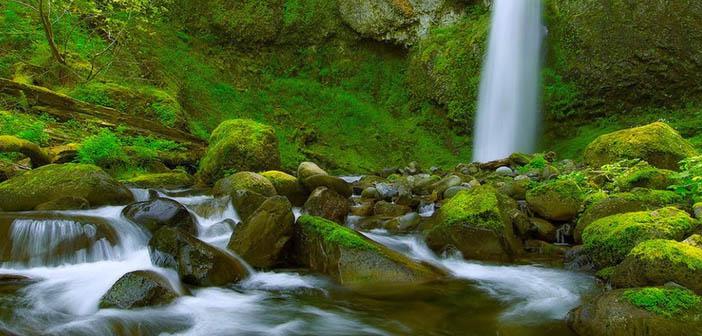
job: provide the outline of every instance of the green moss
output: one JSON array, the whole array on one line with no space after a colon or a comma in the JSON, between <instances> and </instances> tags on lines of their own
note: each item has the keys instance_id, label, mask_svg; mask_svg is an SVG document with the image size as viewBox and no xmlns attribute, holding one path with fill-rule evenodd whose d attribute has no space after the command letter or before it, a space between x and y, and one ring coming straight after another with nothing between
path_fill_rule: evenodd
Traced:
<instances>
[{"instance_id":1,"label":"green moss","mask_svg":"<svg viewBox=\"0 0 702 336\"><path fill-rule=\"evenodd\" d=\"M597 277L598 277L606 281L608 281L612 276L615 270L615 267L613 266L609 266L611 267L606 267L600 270L596 273Z\"/></svg>"},{"instance_id":2,"label":"green moss","mask_svg":"<svg viewBox=\"0 0 702 336\"><path fill-rule=\"evenodd\" d=\"M451 226L463 224L468 224L472 226L485 228L501 232L504 227L504 219L501 215L499 197L495 190L491 187L486 186L482 186L468 190L461 191L444 204L440 209L437 215L439 224L434 229L446 229Z\"/></svg>"},{"instance_id":3,"label":"green moss","mask_svg":"<svg viewBox=\"0 0 702 336\"><path fill-rule=\"evenodd\" d=\"M637 212L614 215L597 220L586 227L583 232L583 240L585 248L599 266L603 267L618 264L635 246L644 241L654 239L668 239L681 240L699 225L699 221L692 219L686 212L670 207L648 212Z\"/></svg>"},{"instance_id":4,"label":"green moss","mask_svg":"<svg viewBox=\"0 0 702 336\"><path fill-rule=\"evenodd\" d=\"M624 292L624 297L633 305L648 311L667 317L672 317L694 310L699 310L702 302L702 298L689 290L680 288L663 288L651 287L649 288L632 289Z\"/></svg>"},{"instance_id":5,"label":"green moss","mask_svg":"<svg viewBox=\"0 0 702 336\"><path fill-rule=\"evenodd\" d=\"M689 269L695 271L702 271L702 249L688 244L670 240L657 239L643 242L635 247L629 254L647 261L662 260L663 259L676 265L684 265Z\"/></svg>"},{"instance_id":6,"label":"green moss","mask_svg":"<svg viewBox=\"0 0 702 336\"><path fill-rule=\"evenodd\" d=\"M239 190L245 190L252 191L261 195L268 197L276 195L276 190L273 184L266 178L258 174L250 172L239 172L219 180L214 184L213 193L216 195L222 195L231 194Z\"/></svg>"},{"instance_id":7,"label":"green moss","mask_svg":"<svg viewBox=\"0 0 702 336\"><path fill-rule=\"evenodd\" d=\"M47 144L49 137L45 130L47 125L46 121L26 114L7 112L9 111L0 111L0 135L12 135L35 143L41 145Z\"/></svg>"},{"instance_id":8,"label":"green moss","mask_svg":"<svg viewBox=\"0 0 702 336\"><path fill-rule=\"evenodd\" d=\"M179 188L191 186L194 182L193 178L189 175L187 173L175 171L175 172L149 174L143 174L127 179L125 182L141 188Z\"/></svg>"},{"instance_id":9,"label":"green moss","mask_svg":"<svg viewBox=\"0 0 702 336\"><path fill-rule=\"evenodd\" d=\"M665 189L669 186L674 183L674 172L669 170L655 168L645 162L641 162L615 178L614 183L618 186L620 190L625 191L638 187L653 189Z\"/></svg>"},{"instance_id":10,"label":"green moss","mask_svg":"<svg viewBox=\"0 0 702 336\"><path fill-rule=\"evenodd\" d=\"M351 229L322 218L306 215L304 215L299 218L297 223L301 226L304 231L310 231L319 236L326 242L333 245L338 245L347 248L352 249L376 251L380 252L380 249L375 245L371 243L365 238L355 231Z\"/></svg>"}]
</instances>

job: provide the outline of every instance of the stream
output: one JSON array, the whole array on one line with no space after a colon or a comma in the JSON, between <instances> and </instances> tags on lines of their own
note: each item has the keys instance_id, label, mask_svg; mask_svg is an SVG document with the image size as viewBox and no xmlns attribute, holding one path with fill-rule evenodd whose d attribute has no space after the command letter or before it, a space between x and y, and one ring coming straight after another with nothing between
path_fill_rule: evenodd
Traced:
<instances>
[{"instance_id":1,"label":"stream","mask_svg":"<svg viewBox=\"0 0 702 336\"><path fill-rule=\"evenodd\" d=\"M121 216L122 205L91 210L15 214L10 230L12 262L0 264L0 273L25 276L34 280L25 286L0 285L0 335L4 329L22 335L387 335L421 334L426 335L571 335L563 320L567 312L579 304L581 297L595 291L595 282L592 276L539 265L498 265L464 260L458 256L436 256L417 235L391 235L384 231L363 232L367 237L418 260L430 262L449 271L450 279L412 289L362 295L336 285L324 277L295 270L268 272L253 271L248 279L228 287L196 289L167 306L135 310L98 309L99 299L123 274L137 270L150 270L160 273L179 291L185 292L175 271L154 266L150 261L147 245L149 234ZM238 215L228 199L219 199L193 191L178 191L159 194L184 204L197 219L199 239L224 249L232 233L231 224L239 221ZM89 247L71 251L69 242L80 236L89 239ZM148 199L149 191L132 190L138 200ZM99 235L105 225L115 237ZM81 218L80 223L70 218Z\"/></svg>"}]
</instances>

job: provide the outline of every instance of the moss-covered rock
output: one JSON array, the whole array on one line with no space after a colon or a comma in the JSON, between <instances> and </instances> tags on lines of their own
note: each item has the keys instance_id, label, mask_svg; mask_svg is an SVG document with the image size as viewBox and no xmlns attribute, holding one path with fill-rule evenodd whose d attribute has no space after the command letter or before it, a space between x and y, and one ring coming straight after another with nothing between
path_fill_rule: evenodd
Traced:
<instances>
[{"instance_id":1,"label":"moss-covered rock","mask_svg":"<svg viewBox=\"0 0 702 336\"><path fill-rule=\"evenodd\" d=\"M157 231L148 243L149 251L152 263L157 266L175 269L183 282L197 286L220 286L236 282L245 278L249 274L243 264L232 255L206 243L177 228L163 227Z\"/></svg>"},{"instance_id":2,"label":"moss-covered rock","mask_svg":"<svg viewBox=\"0 0 702 336\"><path fill-rule=\"evenodd\" d=\"M304 205L303 209L305 213L310 215L324 218L340 224L343 224L350 210L350 201L346 198L340 195L334 191L325 187L321 187L314 190Z\"/></svg>"},{"instance_id":3,"label":"moss-covered rock","mask_svg":"<svg viewBox=\"0 0 702 336\"><path fill-rule=\"evenodd\" d=\"M213 194L218 196L227 195L231 195L237 191L242 190L252 191L267 197L276 195L276 190L273 184L266 178L258 174L250 172L240 172L221 179L216 182L212 190Z\"/></svg>"},{"instance_id":4,"label":"moss-covered rock","mask_svg":"<svg viewBox=\"0 0 702 336\"><path fill-rule=\"evenodd\" d=\"M231 201L239 216L242 221L246 221L258 208L264 202L268 199L268 197L252 191L246 190L236 190L231 196Z\"/></svg>"},{"instance_id":5,"label":"moss-covered rock","mask_svg":"<svg viewBox=\"0 0 702 336\"><path fill-rule=\"evenodd\" d=\"M198 231L196 221L186 207L171 199L165 198L156 198L156 199L143 202L134 203L129 205L123 209L122 215L131 221L140 225L152 234L159 230L162 227L167 227L178 228L196 236Z\"/></svg>"},{"instance_id":6,"label":"moss-covered rock","mask_svg":"<svg viewBox=\"0 0 702 336\"><path fill-rule=\"evenodd\" d=\"M683 159L697 155L697 152L691 144L680 136L674 129L662 122L657 122L644 126L622 130L600 136L587 146L584 153L584 159L591 166L597 168L603 165L629 159L642 159L658 168L673 170L679 170L678 162Z\"/></svg>"},{"instance_id":7,"label":"moss-covered rock","mask_svg":"<svg viewBox=\"0 0 702 336\"><path fill-rule=\"evenodd\" d=\"M526 195L526 200L530 208L540 216L548 220L563 221L567 221L573 219L579 211L584 200L585 194L582 188L576 183L570 180L557 180L555 181L542 184L529 190Z\"/></svg>"},{"instance_id":8,"label":"moss-covered rock","mask_svg":"<svg viewBox=\"0 0 702 336\"><path fill-rule=\"evenodd\" d=\"M380 201L374 204L373 213L377 216L390 217L394 217L401 216L410 212L411 208L407 206L388 202L384 201Z\"/></svg>"},{"instance_id":9,"label":"moss-covered rock","mask_svg":"<svg viewBox=\"0 0 702 336\"><path fill-rule=\"evenodd\" d=\"M320 187L326 187L333 190L339 194L344 197L350 197L352 194L352 189L350 185L344 180L338 177L326 175L317 175L311 176L302 180L302 183L308 191L312 191Z\"/></svg>"},{"instance_id":10,"label":"moss-covered rock","mask_svg":"<svg viewBox=\"0 0 702 336\"><path fill-rule=\"evenodd\" d=\"M89 202L85 199L81 197L71 196L66 196L43 203L36 206L34 210L41 211L71 210L77 210L88 209L90 206Z\"/></svg>"},{"instance_id":11,"label":"moss-covered rock","mask_svg":"<svg viewBox=\"0 0 702 336\"><path fill-rule=\"evenodd\" d=\"M79 164L51 164L22 174L0 184L0 208L5 211L23 211L32 210L38 205L67 196L81 197L87 200L93 207L105 205L125 204L133 201L133 196L129 190L98 167L93 165Z\"/></svg>"},{"instance_id":12,"label":"moss-covered rock","mask_svg":"<svg viewBox=\"0 0 702 336\"><path fill-rule=\"evenodd\" d=\"M297 171L297 177L302 181L310 177L317 175L328 175L328 173L316 164L312 162L303 162L299 164Z\"/></svg>"},{"instance_id":13,"label":"moss-covered rock","mask_svg":"<svg viewBox=\"0 0 702 336\"><path fill-rule=\"evenodd\" d=\"M700 226L699 222L691 218L687 213L676 208L669 207L651 211L635 212L615 215L599 219L588 226L583 233L583 242L586 250L597 266L603 267L615 265L621 262L634 247L643 241L655 239L663 239L682 240Z\"/></svg>"},{"instance_id":14,"label":"moss-covered rock","mask_svg":"<svg viewBox=\"0 0 702 336\"><path fill-rule=\"evenodd\" d=\"M593 222L599 219L616 214L649 210L653 210L668 206L681 204L684 202L683 197L671 191L654 190L637 188L629 192L612 194L594 198L586 202L585 209L582 213L579 218L573 234L574 238L577 243L582 242L582 233L585 228Z\"/></svg>"},{"instance_id":15,"label":"moss-covered rock","mask_svg":"<svg viewBox=\"0 0 702 336\"><path fill-rule=\"evenodd\" d=\"M155 189L177 189L191 187L195 182L193 177L186 173L181 171L174 171L172 172L164 173L144 174L131 178L123 182L138 188Z\"/></svg>"},{"instance_id":16,"label":"moss-covered rock","mask_svg":"<svg viewBox=\"0 0 702 336\"><path fill-rule=\"evenodd\" d=\"M168 304L175 300L179 295L172 287L166 278L160 275L151 271L135 271L123 275L100 299L99 308L106 308L130 309Z\"/></svg>"},{"instance_id":17,"label":"moss-covered rock","mask_svg":"<svg viewBox=\"0 0 702 336\"><path fill-rule=\"evenodd\" d=\"M262 171L280 169L280 156L277 137L272 127L245 119L235 119L222 122L211 134L208 150L201 161L198 176L203 183L210 184L222 177L229 171Z\"/></svg>"},{"instance_id":18,"label":"moss-covered rock","mask_svg":"<svg viewBox=\"0 0 702 336\"><path fill-rule=\"evenodd\" d=\"M610 280L613 285L619 287L659 286L671 282L684 286L702 295L702 249L688 244L671 240L650 240L638 244L626 257L623 262L616 267Z\"/></svg>"},{"instance_id":19,"label":"moss-covered rock","mask_svg":"<svg viewBox=\"0 0 702 336\"><path fill-rule=\"evenodd\" d=\"M33 167L39 167L51 163L51 159L47 153L36 144L29 141L8 135L0 135L0 152L11 153L20 153L30 158Z\"/></svg>"},{"instance_id":20,"label":"moss-covered rock","mask_svg":"<svg viewBox=\"0 0 702 336\"><path fill-rule=\"evenodd\" d=\"M427 244L434 250L441 251L451 247L457 248L466 259L491 260L509 260L520 253L522 249L521 244L514 235L511 219L511 213L516 210L516 202L498 193L494 188L487 186L481 186L466 191L462 191L445 203L437 212L434 224L425 232Z\"/></svg>"},{"instance_id":21,"label":"moss-covered rock","mask_svg":"<svg viewBox=\"0 0 702 336\"><path fill-rule=\"evenodd\" d=\"M328 275L343 285L353 287L360 287L378 285L385 285L394 286L420 283L435 280L445 275L442 271L428 265L414 261L401 254L371 240L351 229L322 218L306 215L299 218L295 226L294 244L294 257L300 265L308 267L314 271Z\"/></svg>"},{"instance_id":22,"label":"moss-covered rock","mask_svg":"<svg viewBox=\"0 0 702 336\"><path fill-rule=\"evenodd\" d=\"M665 190L676 182L673 171L665 169L658 169L645 162L641 162L625 171L625 172L615 178L614 182L620 191L628 191L635 188L644 188L658 190Z\"/></svg>"},{"instance_id":23,"label":"moss-covered rock","mask_svg":"<svg viewBox=\"0 0 702 336\"><path fill-rule=\"evenodd\" d=\"M252 267L267 268L272 267L279 263L281 252L292 236L295 218L292 212L292 205L285 197L277 196L268 199L244 222L236 227L229 242L228 247L249 263Z\"/></svg>"},{"instance_id":24,"label":"moss-covered rock","mask_svg":"<svg viewBox=\"0 0 702 336\"><path fill-rule=\"evenodd\" d=\"M702 333L702 310L700 306L702 299L688 290L677 288L640 288L636 289L623 289L606 292L592 299L569 313L567 319L568 326L579 335L602 335L623 336L654 335L669 335L673 336L696 335Z\"/></svg>"},{"instance_id":25,"label":"moss-covered rock","mask_svg":"<svg viewBox=\"0 0 702 336\"><path fill-rule=\"evenodd\" d=\"M302 206L308 197L308 193L301 184L296 177L280 171L268 171L260 174L271 182L276 190L277 194L287 197L290 202L295 206Z\"/></svg>"}]
</instances>

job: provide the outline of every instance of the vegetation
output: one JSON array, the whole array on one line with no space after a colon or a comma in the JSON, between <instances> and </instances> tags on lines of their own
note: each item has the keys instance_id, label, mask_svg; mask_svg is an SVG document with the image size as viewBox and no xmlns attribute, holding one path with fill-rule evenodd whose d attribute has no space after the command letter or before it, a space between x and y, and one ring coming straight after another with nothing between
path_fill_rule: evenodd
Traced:
<instances>
[{"instance_id":1,"label":"vegetation","mask_svg":"<svg viewBox=\"0 0 702 336\"><path fill-rule=\"evenodd\" d=\"M298 224L301 225L302 229L314 232L331 246L340 246L351 249L379 251L378 247L370 242L363 236L351 229L322 218L306 215L304 215L298 219Z\"/></svg>"},{"instance_id":2,"label":"vegetation","mask_svg":"<svg viewBox=\"0 0 702 336\"><path fill-rule=\"evenodd\" d=\"M693 310L698 310L702 299L689 290L678 288L653 288L646 288L627 290L624 294L625 298L632 304L645 310L667 317L673 317L679 314Z\"/></svg>"}]
</instances>

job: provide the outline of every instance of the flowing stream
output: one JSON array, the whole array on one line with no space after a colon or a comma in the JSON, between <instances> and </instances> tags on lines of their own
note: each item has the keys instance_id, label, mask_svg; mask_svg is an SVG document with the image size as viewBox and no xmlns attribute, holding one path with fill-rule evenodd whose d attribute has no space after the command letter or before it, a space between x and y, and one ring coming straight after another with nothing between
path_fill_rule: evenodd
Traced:
<instances>
[{"instance_id":1,"label":"flowing stream","mask_svg":"<svg viewBox=\"0 0 702 336\"><path fill-rule=\"evenodd\" d=\"M541 17L542 13L541 0L494 0L487 56L483 67L474 137L474 161L484 162L504 158L515 152L531 153L535 149L537 128L539 123L539 75L541 59L541 46L545 30Z\"/></svg>"},{"instance_id":2,"label":"flowing stream","mask_svg":"<svg viewBox=\"0 0 702 336\"><path fill-rule=\"evenodd\" d=\"M570 334L562 320L568 310L576 306L582 296L594 290L594 280L586 275L534 265L493 265L467 261L454 256L440 257L430 251L418 236L394 236L382 231L366 232L367 237L416 259L433 263L448 270L452 277L443 282L421 286L408 292L361 294L339 287L323 277L298 271L255 272L242 282L228 287L196 289L167 306L135 310L97 309L100 298L123 274L137 270L152 270L165 276L177 290L184 292L176 272L152 265L147 248L148 234L121 216L122 207L105 207L95 210L13 214L9 238L14 260L0 265L0 274L25 275L33 280L28 285L14 286L0 283L0 335L4 330L23 335L163 335L371 335L436 334L487 335L540 335L546 332L562 335ZM185 205L197 219L201 240L225 249L238 215L228 199L218 199L210 196L180 192L175 194L161 194ZM136 190L143 200L149 194ZM78 236L86 238L76 242Z\"/></svg>"}]
</instances>

